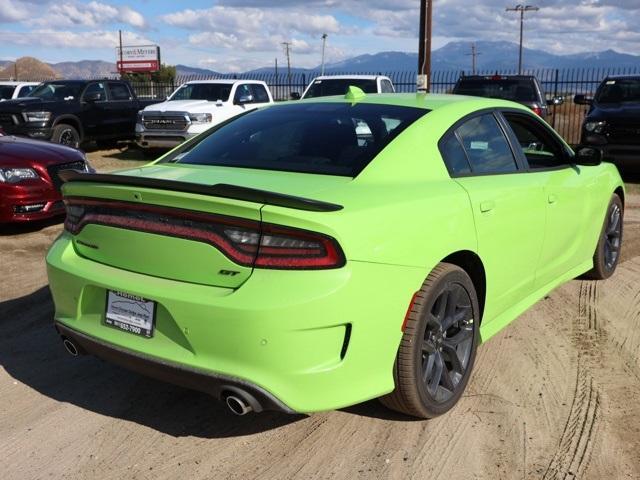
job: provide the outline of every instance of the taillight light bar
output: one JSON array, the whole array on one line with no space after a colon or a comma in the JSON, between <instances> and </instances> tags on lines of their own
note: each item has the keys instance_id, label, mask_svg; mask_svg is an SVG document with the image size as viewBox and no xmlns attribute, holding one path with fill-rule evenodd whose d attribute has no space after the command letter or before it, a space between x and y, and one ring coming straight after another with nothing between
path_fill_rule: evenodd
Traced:
<instances>
[{"instance_id":1,"label":"taillight light bar","mask_svg":"<svg viewBox=\"0 0 640 480\"><path fill-rule=\"evenodd\" d=\"M107 200L100 200L71 197L65 200L67 215L64 228L73 235L78 235L87 224L95 224L181 238L206 243L216 248L231 260L241 266L271 269L294 269L305 270L341 268L345 263L345 257L337 241L331 237L315 232L239 218L167 207Z\"/></svg>"}]
</instances>

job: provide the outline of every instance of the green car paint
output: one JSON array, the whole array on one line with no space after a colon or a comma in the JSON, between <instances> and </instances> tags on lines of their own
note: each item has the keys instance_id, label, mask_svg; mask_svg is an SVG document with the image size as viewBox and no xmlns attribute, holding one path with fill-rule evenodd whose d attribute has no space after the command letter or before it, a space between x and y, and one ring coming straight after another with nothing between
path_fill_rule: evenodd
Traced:
<instances>
[{"instance_id":1,"label":"green car paint","mask_svg":"<svg viewBox=\"0 0 640 480\"><path fill-rule=\"evenodd\" d=\"M355 178L257 169L165 163L172 153L147 166L118 173L126 176L171 180L206 185L222 183L310 198L344 206L340 211L319 212L183 192L111 184L71 182L64 185L64 198L101 199L211 213L320 233L336 240L346 257L344 267L324 270L278 270L239 265L211 246L187 239L91 224L75 235L65 231L50 248L47 257L48 275L56 309L55 318L60 325L110 346L168 364L242 380L271 394L293 412L312 412L340 408L384 395L394 390L393 365L402 335L401 327L413 296L435 266L463 251L481 260L486 282L480 333L485 342L555 287L590 270L611 194L625 191L615 166L607 164L495 175L450 177L437 143L461 119L478 111L506 109L532 115L526 108L506 101L419 94L336 97L309 100L304 103L395 105L430 110L400 134ZM115 290L158 302L154 338L142 338L104 324L106 291Z\"/></svg>"}]
</instances>

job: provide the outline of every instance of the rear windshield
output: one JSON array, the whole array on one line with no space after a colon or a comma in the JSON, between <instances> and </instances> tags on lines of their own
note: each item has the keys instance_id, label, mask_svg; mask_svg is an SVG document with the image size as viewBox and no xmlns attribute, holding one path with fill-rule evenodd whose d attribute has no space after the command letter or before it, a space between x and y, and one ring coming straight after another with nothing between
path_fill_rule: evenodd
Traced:
<instances>
[{"instance_id":1,"label":"rear windshield","mask_svg":"<svg viewBox=\"0 0 640 480\"><path fill-rule=\"evenodd\" d=\"M360 88L366 93L378 93L376 80L354 79L326 79L324 80L315 80L309 88L304 97L305 99L312 98L330 96L342 96L346 94L350 86L354 86Z\"/></svg>"},{"instance_id":2,"label":"rear windshield","mask_svg":"<svg viewBox=\"0 0 640 480\"><path fill-rule=\"evenodd\" d=\"M536 102L538 99L533 82L526 80L489 79L469 80L461 79L455 87L454 94L501 99L519 102Z\"/></svg>"},{"instance_id":3,"label":"rear windshield","mask_svg":"<svg viewBox=\"0 0 640 480\"><path fill-rule=\"evenodd\" d=\"M597 103L606 104L610 104L632 102L640 102L640 79L630 79L607 80L600 88L595 99Z\"/></svg>"},{"instance_id":4,"label":"rear windshield","mask_svg":"<svg viewBox=\"0 0 640 480\"><path fill-rule=\"evenodd\" d=\"M29 95L31 97L35 97L47 100L57 101L78 99L83 89L84 85L85 84L68 82L44 83L34 89Z\"/></svg>"},{"instance_id":5,"label":"rear windshield","mask_svg":"<svg viewBox=\"0 0 640 480\"><path fill-rule=\"evenodd\" d=\"M422 109L387 105L330 103L295 103L256 110L241 116L206 135L202 140L177 151L164 161L185 164L209 165L347 176L354 177L363 170L380 151L404 129L429 111Z\"/></svg>"},{"instance_id":6,"label":"rear windshield","mask_svg":"<svg viewBox=\"0 0 640 480\"><path fill-rule=\"evenodd\" d=\"M0 99L3 100L11 99L13 95L14 91L16 87L11 85L0 85Z\"/></svg>"},{"instance_id":7,"label":"rear windshield","mask_svg":"<svg viewBox=\"0 0 640 480\"><path fill-rule=\"evenodd\" d=\"M187 84L180 87L168 100L204 100L214 102L219 100L226 101L229 99L232 86L231 84Z\"/></svg>"}]
</instances>

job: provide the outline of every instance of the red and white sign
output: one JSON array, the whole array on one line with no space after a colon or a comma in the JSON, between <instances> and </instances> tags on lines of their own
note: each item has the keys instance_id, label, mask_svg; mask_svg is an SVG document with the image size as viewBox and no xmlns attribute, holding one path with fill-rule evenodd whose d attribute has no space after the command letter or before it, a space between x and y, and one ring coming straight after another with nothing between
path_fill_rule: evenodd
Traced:
<instances>
[{"instance_id":1,"label":"red and white sign","mask_svg":"<svg viewBox=\"0 0 640 480\"><path fill-rule=\"evenodd\" d=\"M156 45L147 45L143 46L123 46L122 50L118 47L116 48L117 64L118 71L122 73L129 72L151 72L158 71L160 67L160 48Z\"/></svg>"}]
</instances>

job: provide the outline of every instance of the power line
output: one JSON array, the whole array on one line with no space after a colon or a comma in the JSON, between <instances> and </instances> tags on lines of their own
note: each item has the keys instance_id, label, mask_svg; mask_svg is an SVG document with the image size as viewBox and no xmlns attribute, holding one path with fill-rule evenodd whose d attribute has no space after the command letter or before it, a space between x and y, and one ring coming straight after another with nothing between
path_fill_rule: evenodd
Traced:
<instances>
[{"instance_id":1,"label":"power line","mask_svg":"<svg viewBox=\"0 0 640 480\"><path fill-rule=\"evenodd\" d=\"M519 57L519 62L518 73L521 75L523 71L523 41L524 21L525 13L538 11L541 9L536 6L519 4L512 8L507 8L506 11L509 12L516 12L520 14L520 34Z\"/></svg>"}]
</instances>

